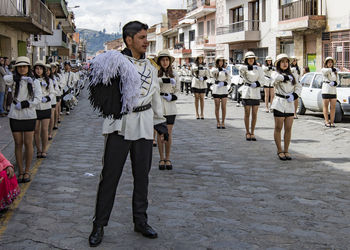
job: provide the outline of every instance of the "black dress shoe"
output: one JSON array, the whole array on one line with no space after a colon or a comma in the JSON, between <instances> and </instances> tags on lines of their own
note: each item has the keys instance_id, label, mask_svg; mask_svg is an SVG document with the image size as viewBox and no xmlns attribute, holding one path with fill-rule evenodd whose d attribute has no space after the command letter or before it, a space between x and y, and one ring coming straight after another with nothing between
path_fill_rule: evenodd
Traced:
<instances>
[{"instance_id":1,"label":"black dress shoe","mask_svg":"<svg viewBox=\"0 0 350 250\"><path fill-rule=\"evenodd\" d=\"M151 238L153 239L158 237L158 236L154 229L146 223L142 223L144 224L135 224L134 229L135 232L137 232L141 233L144 237Z\"/></svg>"},{"instance_id":2,"label":"black dress shoe","mask_svg":"<svg viewBox=\"0 0 350 250\"><path fill-rule=\"evenodd\" d=\"M90 247L95 247L99 245L102 241L104 233L103 226L93 225L93 229L92 232L89 237L89 241Z\"/></svg>"}]
</instances>

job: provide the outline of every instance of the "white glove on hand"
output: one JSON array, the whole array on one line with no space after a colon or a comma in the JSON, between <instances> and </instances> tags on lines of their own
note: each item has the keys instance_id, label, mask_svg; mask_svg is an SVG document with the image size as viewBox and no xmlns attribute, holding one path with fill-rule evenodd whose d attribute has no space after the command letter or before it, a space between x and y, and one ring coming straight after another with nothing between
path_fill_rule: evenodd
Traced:
<instances>
[{"instance_id":1,"label":"white glove on hand","mask_svg":"<svg viewBox=\"0 0 350 250\"><path fill-rule=\"evenodd\" d=\"M331 82L330 83L331 86L335 86L335 82L333 81Z\"/></svg>"},{"instance_id":2,"label":"white glove on hand","mask_svg":"<svg viewBox=\"0 0 350 250\"><path fill-rule=\"evenodd\" d=\"M41 82L41 84L43 87L47 87L47 83L44 81L45 82Z\"/></svg>"},{"instance_id":3,"label":"white glove on hand","mask_svg":"<svg viewBox=\"0 0 350 250\"><path fill-rule=\"evenodd\" d=\"M46 97L42 97L42 103L46 103L47 102L47 98Z\"/></svg>"},{"instance_id":4,"label":"white glove on hand","mask_svg":"<svg viewBox=\"0 0 350 250\"><path fill-rule=\"evenodd\" d=\"M22 106L21 108L21 104L19 101L15 106L15 107L17 110L21 110Z\"/></svg>"},{"instance_id":5,"label":"white glove on hand","mask_svg":"<svg viewBox=\"0 0 350 250\"><path fill-rule=\"evenodd\" d=\"M223 87L224 86L224 82L222 81L221 80L218 84L218 87Z\"/></svg>"},{"instance_id":6,"label":"white glove on hand","mask_svg":"<svg viewBox=\"0 0 350 250\"><path fill-rule=\"evenodd\" d=\"M288 97L287 101L291 103L292 102L294 101L294 95L293 94L289 94L287 95Z\"/></svg>"},{"instance_id":7,"label":"white glove on hand","mask_svg":"<svg viewBox=\"0 0 350 250\"><path fill-rule=\"evenodd\" d=\"M176 80L174 78L170 78L170 82L174 87L176 84Z\"/></svg>"},{"instance_id":8,"label":"white glove on hand","mask_svg":"<svg viewBox=\"0 0 350 250\"><path fill-rule=\"evenodd\" d=\"M170 102L172 99L172 95L170 94L166 94L162 96L166 101Z\"/></svg>"},{"instance_id":9,"label":"white glove on hand","mask_svg":"<svg viewBox=\"0 0 350 250\"><path fill-rule=\"evenodd\" d=\"M8 92L12 92L12 89L10 88L8 88Z\"/></svg>"},{"instance_id":10,"label":"white glove on hand","mask_svg":"<svg viewBox=\"0 0 350 250\"><path fill-rule=\"evenodd\" d=\"M257 86L256 82L252 82L254 83L251 83L250 87L252 88L256 88Z\"/></svg>"},{"instance_id":11,"label":"white glove on hand","mask_svg":"<svg viewBox=\"0 0 350 250\"><path fill-rule=\"evenodd\" d=\"M203 77L199 77L199 80L202 81L205 79Z\"/></svg>"},{"instance_id":12,"label":"white glove on hand","mask_svg":"<svg viewBox=\"0 0 350 250\"><path fill-rule=\"evenodd\" d=\"M22 75L22 80L24 80L31 84L33 84L33 79L31 77L23 76Z\"/></svg>"},{"instance_id":13,"label":"white glove on hand","mask_svg":"<svg viewBox=\"0 0 350 250\"><path fill-rule=\"evenodd\" d=\"M257 65L253 65L253 69L257 70L258 68L258 66Z\"/></svg>"},{"instance_id":14,"label":"white glove on hand","mask_svg":"<svg viewBox=\"0 0 350 250\"><path fill-rule=\"evenodd\" d=\"M292 77L294 76L288 75L290 81L292 82L294 78Z\"/></svg>"}]
</instances>

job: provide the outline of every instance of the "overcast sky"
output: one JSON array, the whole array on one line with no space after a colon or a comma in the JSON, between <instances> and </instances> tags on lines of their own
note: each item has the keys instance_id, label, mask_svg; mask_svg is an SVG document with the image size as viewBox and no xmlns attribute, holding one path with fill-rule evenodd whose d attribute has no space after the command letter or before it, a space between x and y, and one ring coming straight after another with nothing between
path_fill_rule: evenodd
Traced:
<instances>
[{"instance_id":1,"label":"overcast sky","mask_svg":"<svg viewBox=\"0 0 350 250\"><path fill-rule=\"evenodd\" d=\"M129 21L135 20L139 20L146 23L150 26L161 22L161 14L166 13L166 9L176 8L177 9L183 7L184 0L110 0L68 0L68 7L81 6L77 8L72 9L75 14L75 23L78 28L86 28L101 31L105 28L108 34L118 32L119 28L119 24L121 21L122 26Z\"/></svg>"}]
</instances>

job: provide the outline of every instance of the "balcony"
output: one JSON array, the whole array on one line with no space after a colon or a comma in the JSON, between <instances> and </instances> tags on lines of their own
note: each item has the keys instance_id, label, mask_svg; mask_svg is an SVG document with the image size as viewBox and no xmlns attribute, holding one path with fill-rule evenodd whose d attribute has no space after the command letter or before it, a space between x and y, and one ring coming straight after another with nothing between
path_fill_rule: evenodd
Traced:
<instances>
[{"instance_id":1,"label":"balcony","mask_svg":"<svg viewBox=\"0 0 350 250\"><path fill-rule=\"evenodd\" d=\"M215 3L210 3L210 1L208 0L202 0L200 6L198 5L197 0L193 0L193 3L188 6L187 10L188 12L185 17L187 19L197 19L212 13L214 13L216 12L216 8Z\"/></svg>"},{"instance_id":2,"label":"balcony","mask_svg":"<svg viewBox=\"0 0 350 250\"><path fill-rule=\"evenodd\" d=\"M246 21L242 21L230 24L225 26L219 27L217 29L216 43L221 44L231 44L243 42L252 42L259 41L260 39L259 21L257 20L244 20Z\"/></svg>"},{"instance_id":3,"label":"balcony","mask_svg":"<svg viewBox=\"0 0 350 250\"><path fill-rule=\"evenodd\" d=\"M0 0L0 21L16 29L32 34L40 34L47 35L52 34L52 23L53 17L52 12L48 9L46 5L39 0L34 0L24 1L25 5L23 5L23 1L18 1Z\"/></svg>"},{"instance_id":4,"label":"balcony","mask_svg":"<svg viewBox=\"0 0 350 250\"><path fill-rule=\"evenodd\" d=\"M301 31L309 29L313 30L318 29L324 29L326 26L326 17L323 9L321 4L319 0L301 0L294 2L280 6L279 11L279 29L286 31Z\"/></svg>"},{"instance_id":5,"label":"balcony","mask_svg":"<svg viewBox=\"0 0 350 250\"><path fill-rule=\"evenodd\" d=\"M48 7L52 12L55 16L57 18L64 18L68 17L68 12L67 5L65 1L66 0L46 0Z\"/></svg>"},{"instance_id":6,"label":"balcony","mask_svg":"<svg viewBox=\"0 0 350 250\"><path fill-rule=\"evenodd\" d=\"M68 47L68 39L65 33L60 29L54 29L53 31L53 35L49 35L41 36L41 38L39 41L33 42L33 46L42 47L48 46L53 47L69 48Z\"/></svg>"}]
</instances>

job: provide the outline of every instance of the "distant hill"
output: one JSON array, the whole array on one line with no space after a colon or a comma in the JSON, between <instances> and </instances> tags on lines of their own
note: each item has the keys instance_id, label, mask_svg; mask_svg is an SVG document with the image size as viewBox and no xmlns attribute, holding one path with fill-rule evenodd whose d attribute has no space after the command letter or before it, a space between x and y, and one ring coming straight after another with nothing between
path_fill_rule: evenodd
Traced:
<instances>
[{"instance_id":1,"label":"distant hill","mask_svg":"<svg viewBox=\"0 0 350 250\"><path fill-rule=\"evenodd\" d=\"M108 41L114 40L121 37L121 34L117 33L109 34L105 33L105 29L104 31L98 31L87 29L79 29L78 27L77 31L80 33L80 38L86 40L87 42L87 54L90 55L94 55L97 51L105 49L103 44Z\"/></svg>"}]
</instances>

